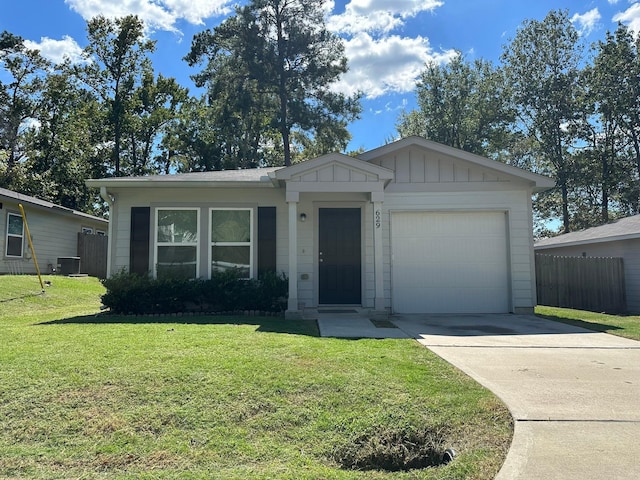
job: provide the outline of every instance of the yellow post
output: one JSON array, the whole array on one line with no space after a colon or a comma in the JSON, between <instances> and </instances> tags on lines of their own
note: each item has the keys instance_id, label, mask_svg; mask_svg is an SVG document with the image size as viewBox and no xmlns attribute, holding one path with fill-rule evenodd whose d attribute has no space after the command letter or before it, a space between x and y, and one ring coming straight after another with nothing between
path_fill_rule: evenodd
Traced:
<instances>
[{"instance_id":1,"label":"yellow post","mask_svg":"<svg viewBox=\"0 0 640 480\"><path fill-rule=\"evenodd\" d=\"M27 237L29 246L31 251L35 267L39 280L43 294L45 290L43 282L40 272L35 251L29 230L25 212L22 204L18 204L22 216Z\"/></svg>"}]
</instances>

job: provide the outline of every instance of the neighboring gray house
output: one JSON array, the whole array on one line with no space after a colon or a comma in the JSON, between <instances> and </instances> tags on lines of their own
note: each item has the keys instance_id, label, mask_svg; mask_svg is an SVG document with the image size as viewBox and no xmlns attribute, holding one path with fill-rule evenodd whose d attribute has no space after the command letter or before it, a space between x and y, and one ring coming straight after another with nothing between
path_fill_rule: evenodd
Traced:
<instances>
[{"instance_id":1,"label":"neighboring gray house","mask_svg":"<svg viewBox=\"0 0 640 480\"><path fill-rule=\"evenodd\" d=\"M628 312L640 313L640 215L635 215L604 225L540 240L535 243L535 253L562 256L609 257L622 257L624 262L625 283Z\"/></svg>"},{"instance_id":2,"label":"neighboring gray house","mask_svg":"<svg viewBox=\"0 0 640 480\"><path fill-rule=\"evenodd\" d=\"M2 253L0 259L0 274L35 274L36 272L18 204L23 204L31 237L41 273L50 273L52 268L56 268L58 257L77 257L78 232L105 235L108 229L108 221L103 219L9 190L0 187L0 231L2 235L0 239L0 248Z\"/></svg>"},{"instance_id":3,"label":"neighboring gray house","mask_svg":"<svg viewBox=\"0 0 640 480\"><path fill-rule=\"evenodd\" d=\"M532 194L554 186L554 180L418 137L409 137L353 157L334 153L287 167L89 180L88 186L101 188L101 194L110 205L109 272L114 273L122 269L156 276L176 272L192 277L209 278L211 271L236 266L248 277L256 277L263 269L285 272L290 279L287 317L299 318L303 311L328 306L359 308L376 314L425 312L432 313L532 312L536 301L532 228Z\"/></svg>"}]
</instances>

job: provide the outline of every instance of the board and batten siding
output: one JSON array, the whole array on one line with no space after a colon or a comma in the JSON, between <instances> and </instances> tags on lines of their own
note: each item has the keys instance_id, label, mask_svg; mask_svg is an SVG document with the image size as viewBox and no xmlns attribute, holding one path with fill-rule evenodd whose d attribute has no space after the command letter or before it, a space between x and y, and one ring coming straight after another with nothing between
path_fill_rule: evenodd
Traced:
<instances>
[{"instance_id":1,"label":"board and batten siding","mask_svg":"<svg viewBox=\"0 0 640 480\"><path fill-rule=\"evenodd\" d=\"M531 313L535 304L535 268L532 237L531 190L527 185L505 173L500 173L452 156L417 147L407 147L369 161L395 172L394 178L386 188L382 216L384 251L384 285L387 308L391 308L391 270L392 266L390 221L392 211L452 212L500 211L506 214L510 309L515 312Z\"/></svg>"},{"instance_id":2,"label":"board and batten siding","mask_svg":"<svg viewBox=\"0 0 640 480\"><path fill-rule=\"evenodd\" d=\"M625 285L627 305L628 312L637 314L640 313L640 239L628 239L630 240L609 241L579 245L567 246L560 246L538 249L537 253L546 255L569 256L583 256L583 254L588 257L621 257L624 261Z\"/></svg>"},{"instance_id":3,"label":"board and batten siding","mask_svg":"<svg viewBox=\"0 0 640 480\"><path fill-rule=\"evenodd\" d=\"M215 186L211 188L167 187L157 184L150 188L124 189L110 188L109 192L115 195L117 208L112 220L112 243L111 273L129 266L130 257L131 207L151 207L150 264L153 268L153 234L154 210L159 207L194 207L200 209L201 221L200 243L207 243L208 209L212 207L246 207L254 209L254 228L257 227L257 208L262 207L276 207L276 270L289 274L289 206L286 201L286 190L296 193L297 267L296 281L299 303L309 307L318 306L318 213L320 208L343 207L360 208L362 213L362 307L373 308L375 301L374 205L371 200L374 192L381 209L381 223L383 282L385 308L392 309L391 215L395 212L415 211L426 212L502 212L505 217L509 310L518 313L531 313L535 304L535 275L532 230L531 203L532 183L498 169L422 148L407 147L369 160L369 168L353 159L334 157L325 162L321 159L311 160L309 170L295 164L292 176L281 180L280 189L269 186ZM206 278L208 269L206 255L201 254L199 275ZM306 214L306 221L299 220L302 213ZM394 170L393 179L387 184L392 175L387 170ZM254 259L258 246L254 243Z\"/></svg>"},{"instance_id":4,"label":"board and batten siding","mask_svg":"<svg viewBox=\"0 0 640 480\"><path fill-rule=\"evenodd\" d=\"M408 147L370 162L396 172L394 178L386 189L387 192L433 189L438 184L443 184L445 189L450 189L453 184L474 184L471 188L478 189L480 184L490 184L490 188L496 188L497 183L510 183L510 177L505 174L499 174L495 172L470 163L466 161L448 156L444 154L417 148Z\"/></svg>"},{"instance_id":5,"label":"board and batten siding","mask_svg":"<svg viewBox=\"0 0 640 480\"><path fill-rule=\"evenodd\" d=\"M78 245L77 235L85 227L92 228L94 232L100 230L106 233L108 227L106 222L97 221L90 218L63 213L57 214L50 210L31 206L27 203L23 203L32 240L41 273L50 273L51 269L56 267L58 257L77 257ZM6 257L6 225L8 213L20 215L18 203L4 200L0 216L0 260L0 273L36 274L36 270L26 238L26 230L22 258Z\"/></svg>"}]
</instances>

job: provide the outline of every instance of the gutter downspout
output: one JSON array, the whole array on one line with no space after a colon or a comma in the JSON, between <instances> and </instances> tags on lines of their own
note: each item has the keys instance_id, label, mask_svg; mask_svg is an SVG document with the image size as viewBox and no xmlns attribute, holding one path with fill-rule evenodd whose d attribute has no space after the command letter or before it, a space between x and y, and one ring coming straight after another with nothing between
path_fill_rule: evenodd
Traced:
<instances>
[{"instance_id":1,"label":"gutter downspout","mask_svg":"<svg viewBox=\"0 0 640 480\"><path fill-rule=\"evenodd\" d=\"M113 223L114 219L113 212L113 206L116 200L115 196L107 192L106 186L100 186L100 195L105 201L109 206L109 213L108 236L107 263L107 269L106 276L108 279L111 275L112 263L112 243L113 239L112 235L113 231Z\"/></svg>"}]
</instances>

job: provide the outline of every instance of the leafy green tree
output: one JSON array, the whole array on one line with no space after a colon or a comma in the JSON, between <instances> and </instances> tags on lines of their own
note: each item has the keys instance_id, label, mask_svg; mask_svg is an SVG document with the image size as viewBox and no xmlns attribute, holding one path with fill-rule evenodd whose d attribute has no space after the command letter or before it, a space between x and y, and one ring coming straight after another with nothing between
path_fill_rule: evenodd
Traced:
<instances>
[{"instance_id":1,"label":"leafy green tree","mask_svg":"<svg viewBox=\"0 0 640 480\"><path fill-rule=\"evenodd\" d=\"M594 69L598 72L606 88L604 92L611 94L610 99L602 110L615 112L615 117L622 134L621 154L614 166L618 167L613 172L621 183L618 198L622 215L626 215L640 213L640 37L632 33L626 26L619 24L614 34L608 33L605 42L598 42L598 54L594 63ZM615 72L607 71L608 68L617 68Z\"/></svg>"},{"instance_id":2,"label":"leafy green tree","mask_svg":"<svg viewBox=\"0 0 640 480\"><path fill-rule=\"evenodd\" d=\"M396 126L399 136L419 135L438 142L481 155L496 157L503 151L510 138L508 127L515 120L506 100L506 88L503 73L489 62L478 60L472 63L466 62L461 52L447 64L441 65L435 62L428 63L417 84L418 109L401 115Z\"/></svg>"},{"instance_id":3,"label":"leafy green tree","mask_svg":"<svg viewBox=\"0 0 640 480\"><path fill-rule=\"evenodd\" d=\"M597 43L595 47L596 53L592 63L583 70L583 83L585 91L583 98L585 116L577 129L586 145L581 154L586 172L578 177L586 180L585 188L593 191L594 185L599 187L599 200L596 205L599 214L591 223L607 223L610 219L610 208L629 173L625 160L626 152L625 124L628 124L628 113L635 101L633 94L635 53L633 49L633 40L626 27L620 26L614 35L607 31L606 41Z\"/></svg>"},{"instance_id":4,"label":"leafy green tree","mask_svg":"<svg viewBox=\"0 0 640 480\"><path fill-rule=\"evenodd\" d=\"M576 119L579 72L579 65L582 58L577 32L569 19L566 11L550 11L543 21L531 20L525 21L513 40L505 47L502 57L508 81L512 88L512 99L518 115L517 127L537 145L536 154L540 160L538 171L555 176L560 195L559 211L565 233L570 231L569 189L573 166L570 152L575 135L575 129L568 128Z\"/></svg>"},{"instance_id":5,"label":"leafy green tree","mask_svg":"<svg viewBox=\"0 0 640 480\"><path fill-rule=\"evenodd\" d=\"M220 137L220 126L212 108L208 107L205 98L189 98L179 109L176 120L168 125L165 134L162 139L162 154L156 157L155 162L159 169L167 174L173 169L179 172L187 172L220 170L226 167L222 160L223 156L224 142Z\"/></svg>"},{"instance_id":6,"label":"leafy green tree","mask_svg":"<svg viewBox=\"0 0 640 480\"><path fill-rule=\"evenodd\" d=\"M278 131L285 165L291 165L292 132L317 140L316 145L345 148L349 136L345 125L360 114L359 96L349 97L334 91L330 88L348 68L341 39L327 30L324 19L323 0L252 0L249 4L236 10L236 14L214 29L200 33L194 37L191 52L185 58L192 66L207 61L204 71L194 77L198 85L208 86L210 104L220 112L219 116L236 132L235 122L246 123L247 138L232 138L234 149L248 157L259 156L273 136L267 130ZM266 129L267 139L262 137Z\"/></svg>"},{"instance_id":7,"label":"leafy green tree","mask_svg":"<svg viewBox=\"0 0 640 480\"><path fill-rule=\"evenodd\" d=\"M31 129L24 137L28 150L28 158L25 163L28 168L26 192L37 197L71 208L91 212L95 198L84 184L84 179L104 176L103 162L96 162L92 155L96 133L99 129L97 120L95 99L87 91L80 88L66 70L62 70L47 75L41 100L42 106L38 119L38 128Z\"/></svg>"},{"instance_id":8,"label":"leafy green tree","mask_svg":"<svg viewBox=\"0 0 640 480\"><path fill-rule=\"evenodd\" d=\"M25 146L23 141L25 132L38 116L42 105L42 94L45 82L44 78L50 68L50 63L43 58L38 51L25 48L22 38L5 31L0 36L0 64L5 71L8 80L0 82L0 150L5 151L4 160L0 165L0 185L15 190L20 190L25 175L23 162L26 158Z\"/></svg>"},{"instance_id":9,"label":"leafy green tree","mask_svg":"<svg viewBox=\"0 0 640 480\"><path fill-rule=\"evenodd\" d=\"M136 91L132 101L132 109L131 124L129 130L130 139L129 144L129 173L135 175L144 175L153 171L156 150L161 147L161 138L166 132L170 124L176 121L180 105L188 99L188 90L177 83L175 79L160 75L155 79L152 71L148 70L143 73L140 87Z\"/></svg>"},{"instance_id":10,"label":"leafy green tree","mask_svg":"<svg viewBox=\"0 0 640 480\"><path fill-rule=\"evenodd\" d=\"M91 60L82 67L76 68L77 74L98 96L107 112L106 120L108 136L104 139L111 144L111 159L114 176L122 175L121 156L125 140L128 136L135 102L134 98L143 75L151 69L150 61L147 55L155 50L155 42L146 39L144 33L144 23L136 16L132 15L112 20L99 15L88 22L87 29L89 43L84 52Z\"/></svg>"}]
</instances>

